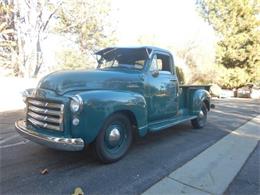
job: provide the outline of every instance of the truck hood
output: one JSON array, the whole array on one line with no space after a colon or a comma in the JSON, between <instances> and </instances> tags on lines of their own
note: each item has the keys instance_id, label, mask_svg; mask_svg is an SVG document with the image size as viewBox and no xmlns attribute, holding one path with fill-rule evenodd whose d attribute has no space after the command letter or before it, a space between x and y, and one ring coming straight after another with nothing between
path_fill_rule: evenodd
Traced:
<instances>
[{"instance_id":1,"label":"truck hood","mask_svg":"<svg viewBox=\"0 0 260 195\"><path fill-rule=\"evenodd\" d=\"M122 90L126 89L129 90L136 88L136 91L140 86L142 77L140 72L134 71L120 71L98 70L87 71L85 70L80 70L76 71L61 71L52 73L48 75L41 79L37 87L42 89L46 89L54 91L58 94L61 95L71 91L90 90L96 90L100 89L107 90L111 89Z\"/></svg>"}]
</instances>

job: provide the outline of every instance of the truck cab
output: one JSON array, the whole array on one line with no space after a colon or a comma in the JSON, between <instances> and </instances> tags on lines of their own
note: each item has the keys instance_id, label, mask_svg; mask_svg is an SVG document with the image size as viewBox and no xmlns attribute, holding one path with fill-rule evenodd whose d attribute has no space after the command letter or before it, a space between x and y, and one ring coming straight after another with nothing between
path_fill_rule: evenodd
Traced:
<instances>
[{"instance_id":1,"label":"truck cab","mask_svg":"<svg viewBox=\"0 0 260 195\"><path fill-rule=\"evenodd\" d=\"M26 118L17 121L15 125L18 132L28 139L52 148L71 151L83 150L88 145L93 145L94 150L100 160L105 163L110 163L118 160L126 154L132 143L133 135L144 136L149 132L162 130L166 128L185 121L190 120L194 128L200 128L204 127L207 117L207 113L210 109L210 96L208 92L210 86L180 86L178 80L175 69L173 56L169 51L155 47L143 47L110 47L96 52L98 64L96 70L58 71L50 74L41 79L36 89L31 89L26 91L24 97L26 105Z\"/></svg>"}]
</instances>

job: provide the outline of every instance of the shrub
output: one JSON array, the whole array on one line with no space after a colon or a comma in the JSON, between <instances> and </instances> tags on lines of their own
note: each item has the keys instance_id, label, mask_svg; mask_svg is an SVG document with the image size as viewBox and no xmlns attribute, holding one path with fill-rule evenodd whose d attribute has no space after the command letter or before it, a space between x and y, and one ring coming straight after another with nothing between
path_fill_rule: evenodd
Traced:
<instances>
[{"instance_id":1,"label":"shrub","mask_svg":"<svg viewBox=\"0 0 260 195\"><path fill-rule=\"evenodd\" d=\"M246 71L245 69L236 67L237 68L226 68L222 67L222 69L219 82L217 83L224 88L229 89L238 88L245 85L250 82L250 76Z\"/></svg>"},{"instance_id":2,"label":"shrub","mask_svg":"<svg viewBox=\"0 0 260 195\"><path fill-rule=\"evenodd\" d=\"M185 78L184 73L181 67L176 66L176 73L180 84L184 84L185 82Z\"/></svg>"}]
</instances>

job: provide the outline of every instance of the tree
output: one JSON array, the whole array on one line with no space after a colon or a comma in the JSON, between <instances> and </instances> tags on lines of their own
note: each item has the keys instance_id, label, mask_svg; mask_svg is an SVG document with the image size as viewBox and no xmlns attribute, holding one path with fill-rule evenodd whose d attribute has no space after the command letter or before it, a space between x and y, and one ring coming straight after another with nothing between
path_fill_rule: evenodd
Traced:
<instances>
[{"instance_id":1,"label":"tree","mask_svg":"<svg viewBox=\"0 0 260 195\"><path fill-rule=\"evenodd\" d=\"M19 75L27 77L36 77L41 69L43 62L43 53L42 46L43 42L51 32L59 36L66 36L79 46L80 54L76 48L75 50L77 55L75 55L69 51L71 57L74 58L81 55L91 55L97 50L113 43L114 39L113 35L112 28L109 28L107 20L110 12L110 0L100 0L96 1L92 0L85 1L81 0L76 1L62 0L53 1L51 0L7 0L0 3L0 50L1 66L15 69L16 75ZM82 57L77 66L83 63L83 59L87 59L86 57Z\"/></svg>"},{"instance_id":2,"label":"tree","mask_svg":"<svg viewBox=\"0 0 260 195\"><path fill-rule=\"evenodd\" d=\"M188 39L180 45L176 44L172 44L164 43L158 41L158 37L155 35L142 35L137 38L137 43L144 45L154 45L165 48L171 51L174 55L174 62L176 66L176 71L179 76L184 78L179 79L182 83L182 84L186 83L187 84L208 84L213 82L214 78L212 76L214 73L214 62L215 56L211 50L208 46L206 47L200 43L200 37L198 33L197 35Z\"/></svg>"},{"instance_id":3,"label":"tree","mask_svg":"<svg viewBox=\"0 0 260 195\"><path fill-rule=\"evenodd\" d=\"M93 61L89 61L91 60L85 55L80 52L80 50L72 48L67 48L60 50L57 53L56 51L57 61L57 65L56 65L54 70L61 70L86 69L94 68L95 67L91 65L96 65L96 63L97 63L95 58L92 58Z\"/></svg>"},{"instance_id":4,"label":"tree","mask_svg":"<svg viewBox=\"0 0 260 195\"><path fill-rule=\"evenodd\" d=\"M179 47L175 49L178 56L184 60L187 65L188 65L191 70L192 71L197 68L198 65L196 61L196 55L194 55L195 51L197 50L199 46L198 45L194 40L190 40L181 47Z\"/></svg>"},{"instance_id":5,"label":"tree","mask_svg":"<svg viewBox=\"0 0 260 195\"><path fill-rule=\"evenodd\" d=\"M260 63L260 37L259 4L259 0L217 0L213 1L209 0L197 0L198 9L201 15L215 30L218 36L216 59L216 63L230 70L234 69L236 73L241 73L241 71L245 71L245 75L241 80L232 86L235 87L245 84L245 82L255 82L260 79L259 71Z\"/></svg>"},{"instance_id":6,"label":"tree","mask_svg":"<svg viewBox=\"0 0 260 195\"><path fill-rule=\"evenodd\" d=\"M89 1L80 0L76 1L64 0L61 9L58 11L57 16L58 25L56 27L56 31L74 40L78 46L80 50L82 55L90 56L98 50L114 43L115 41L114 33L110 23L109 24L110 4L110 0L87 0Z\"/></svg>"},{"instance_id":7,"label":"tree","mask_svg":"<svg viewBox=\"0 0 260 195\"><path fill-rule=\"evenodd\" d=\"M15 28L17 36L17 42L19 58L18 59L20 74L26 77L36 77L41 67L43 62L42 55L42 41L47 38L48 32L48 26L55 13L56 13L62 2L56 1L53 3L47 0L26 0L24 1L14 0L14 4L15 14L14 20Z\"/></svg>"},{"instance_id":8,"label":"tree","mask_svg":"<svg viewBox=\"0 0 260 195\"><path fill-rule=\"evenodd\" d=\"M2 2L0 2L0 66L4 68L11 69L13 69L13 74L17 75L17 65L16 61L17 57L17 49L16 34L14 28L14 19L13 21L14 15L14 9L13 4L9 3L9 4Z\"/></svg>"}]
</instances>

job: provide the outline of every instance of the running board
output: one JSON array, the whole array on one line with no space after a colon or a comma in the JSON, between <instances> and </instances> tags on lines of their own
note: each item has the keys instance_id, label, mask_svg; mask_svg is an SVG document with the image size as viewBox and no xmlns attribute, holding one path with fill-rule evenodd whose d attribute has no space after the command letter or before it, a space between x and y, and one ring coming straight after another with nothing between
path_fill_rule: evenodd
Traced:
<instances>
[{"instance_id":1,"label":"running board","mask_svg":"<svg viewBox=\"0 0 260 195\"><path fill-rule=\"evenodd\" d=\"M178 124L190 120L197 118L198 117L193 115L189 115L187 116L182 116L171 118L169 119L156 122L150 123L148 126L150 132L158 131L164 129Z\"/></svg>"}]
</instances>

